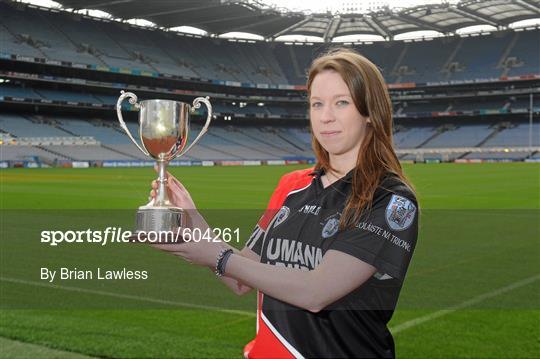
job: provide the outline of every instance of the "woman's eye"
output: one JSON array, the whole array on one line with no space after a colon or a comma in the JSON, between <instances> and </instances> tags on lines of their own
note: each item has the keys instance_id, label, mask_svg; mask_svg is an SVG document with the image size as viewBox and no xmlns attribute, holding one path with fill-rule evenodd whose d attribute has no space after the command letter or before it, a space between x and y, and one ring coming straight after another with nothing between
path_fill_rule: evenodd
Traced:
<instances>
[{"instance_id":1,"label":"woman's eye","mask_svg":"<svg viewBox=\"0 0 540 359\"><path fill-rule=\"evenodd\" d=\"M311 107L319 107L323 104L320 102L313 102L311 105Z\"/></svg>"},{"instance_id":2,"label":"woman's eye","mask_svg":"<svg viewBox=\"0 0 540 359\"><path fill-rule=\"evenodd\" d=\"M339 106L345 106L349 104L349 102L345 100L341 100L336 103Z\"/></svg>"}]
</instances>

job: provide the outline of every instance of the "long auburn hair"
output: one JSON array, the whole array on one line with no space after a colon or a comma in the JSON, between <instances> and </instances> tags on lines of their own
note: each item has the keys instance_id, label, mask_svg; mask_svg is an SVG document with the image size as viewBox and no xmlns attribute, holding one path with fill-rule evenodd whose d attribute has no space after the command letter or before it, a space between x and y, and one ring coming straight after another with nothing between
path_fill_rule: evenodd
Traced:
<instances>
[{"instance_id":1,"label":"long auburn hair","mask_svg":"<svg viewBox=\"0 0 540 359\"><path fill-rule=\"evenodd\" d=\"M413 187L404 174L401 165L393 148L392 121L392 105L385 81L379 69L369 60L352 49L341 48L331 50L315 59L309 68L307 84L308 100L311 94L311 88L314 78L324 70L333 70L340 74L350 91L354 104L361 115L370 119L366 127L366 132L360 147L352 178L352 190L340 220L340 229L357 224L364 212L370 210L375 192L385 174L390 173L398 177L414 191ZM329 154L321 145L312 132L312 145L317 161L314 170L322 170L326 173L333 169L330 163Z\"/></svg>"}]
</instances>

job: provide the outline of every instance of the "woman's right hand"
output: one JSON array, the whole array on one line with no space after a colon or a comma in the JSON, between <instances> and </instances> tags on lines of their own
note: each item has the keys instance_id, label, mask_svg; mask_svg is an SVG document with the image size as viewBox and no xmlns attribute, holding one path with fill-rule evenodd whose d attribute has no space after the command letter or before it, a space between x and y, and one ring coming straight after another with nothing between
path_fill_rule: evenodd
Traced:
<instances>
[{"instance_id":1,"label":"woman's right hand","mask_svg":"<svg viewBox=\"0 0 540 359\"><path fill-rule=\"evenodd\" d=\"M166 174L167 178L166 187L169 199L172 205L183 209L187 215L188 220L186 226L192 229L196 227L204 231L210 227L198 211L194 202L190 194L181 182L168 172ZM152 200L155 200L157 194L158 184L157 180L153 180L151 186L150 196Z\"/></svg>"},{"instance_id":2,"label":"woman's right hand","mask_svg":"<svg viewBox=\"0 0 540 359\"><path fill-rule=\"evenodd\" d=\"M166 174L167 178L166 187L168 196L170 201L172 205L189 211L197 209L189 193L182 183L172 175L168 171ZM151 184L152 189L150 192L150 197L154 200L157 194L158 184L157 180L153 180Z\"/></svg>"}]
</instances>

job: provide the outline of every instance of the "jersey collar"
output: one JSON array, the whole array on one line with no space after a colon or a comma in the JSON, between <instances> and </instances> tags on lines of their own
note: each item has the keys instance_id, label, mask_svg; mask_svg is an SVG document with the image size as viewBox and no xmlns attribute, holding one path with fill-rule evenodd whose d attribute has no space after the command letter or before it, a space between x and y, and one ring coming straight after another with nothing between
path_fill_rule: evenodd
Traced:
<instances>
[{"instance_id":1,"label":"jersey collar","mask_svg":"<svg viewBox=\"0 0 540 359\"><path fill-rule=\"evenodd\" d=\"M353 174L355 169L353 168L336 182L343 181L351 182ZM317 178L317 177L320 178L325 173L323 169L318 169L320 170L313 170L309 175L314 177Z\"/></svg>"}]
</instances>

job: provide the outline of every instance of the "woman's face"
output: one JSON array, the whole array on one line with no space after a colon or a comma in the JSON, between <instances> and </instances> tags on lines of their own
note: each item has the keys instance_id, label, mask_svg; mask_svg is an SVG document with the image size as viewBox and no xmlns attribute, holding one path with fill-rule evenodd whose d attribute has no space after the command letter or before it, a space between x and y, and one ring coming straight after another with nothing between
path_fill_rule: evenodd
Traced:
<instances>
[{"instance_id":1,"label":"woman's face","mask_svg":"<svg viewBox=\"0 0 540 359\"><path fill-rule=\"evenodd\" d=\"M354 103L350 92L346 84L339 73L333 70L324 70L315 76L312 82L309 102L310 110L310 117L313 133L316 138L322 146L332 157L345 155L355 162L362 140L364 137L368 118L362 116L358 111Z\"/></svg>"}]
</instances>

